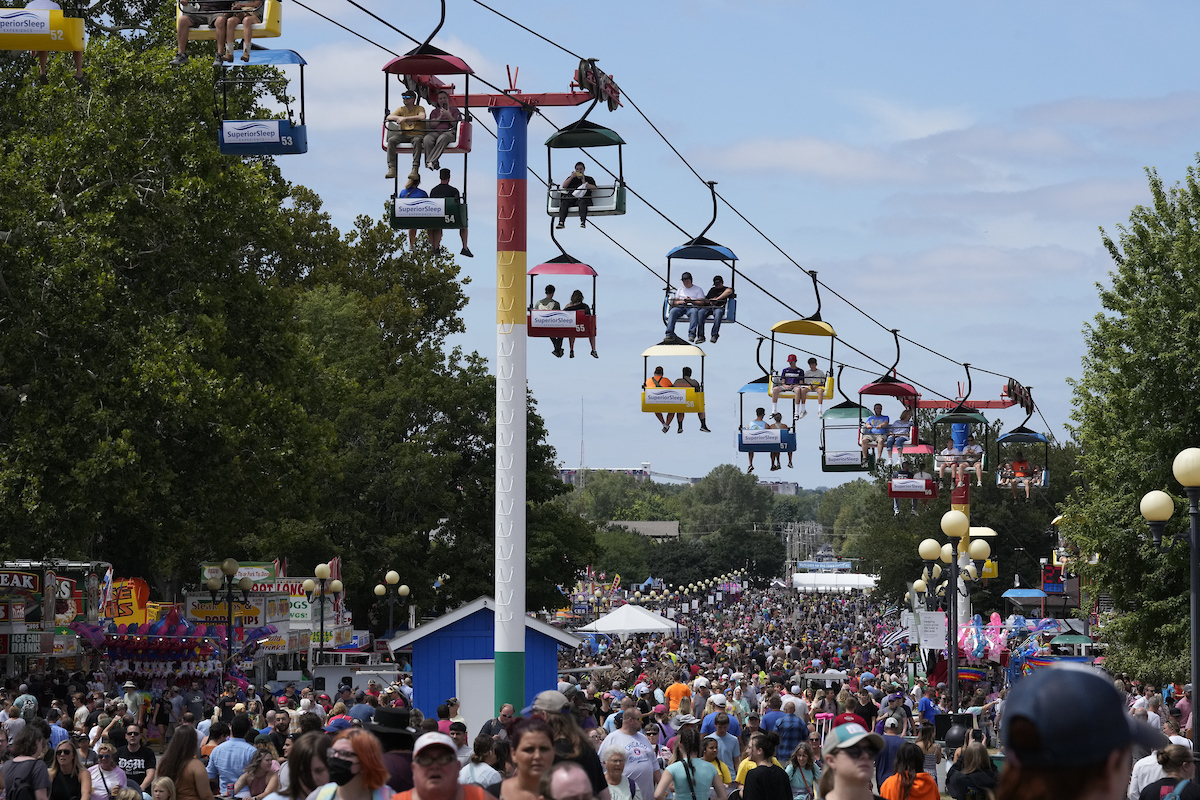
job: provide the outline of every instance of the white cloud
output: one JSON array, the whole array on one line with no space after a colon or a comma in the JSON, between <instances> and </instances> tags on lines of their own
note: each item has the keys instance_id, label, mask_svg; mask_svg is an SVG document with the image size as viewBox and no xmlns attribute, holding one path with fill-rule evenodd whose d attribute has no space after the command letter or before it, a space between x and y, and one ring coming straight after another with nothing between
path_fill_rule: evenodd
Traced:
<instances>
[{"instance_id":1,"label":"white cloud","mask_svg":"<svg viewBox=\"0 0 1200 800\"><path fill-rule=\"evenodd\" d=\"M941 108L920 109L904 105L888 99L876 97L867 97L857 103L878 121L882 134L890 140L910 140L968 127L971 122L971 117L965 110Z\"/></svg>"}]
</instances>

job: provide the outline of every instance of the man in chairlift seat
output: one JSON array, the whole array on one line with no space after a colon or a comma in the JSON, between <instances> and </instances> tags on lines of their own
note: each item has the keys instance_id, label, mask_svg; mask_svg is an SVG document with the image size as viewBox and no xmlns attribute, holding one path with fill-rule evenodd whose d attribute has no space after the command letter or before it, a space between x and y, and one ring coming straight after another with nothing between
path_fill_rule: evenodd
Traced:
<instances>
[{"instance_id":1,"label":"man in chairlift seat","mask_svg":"<svg viewBox=\"0 0 1200 800\"><path fill-rule=\"evenodd\" d=\"M771 429L777 429L785 431L789 429L787 425L782 420L782 414L775 411L772 415L773 422L766 426ZM771 471L780 470L781 468L779 451L772 451L769 453L772 462ZM793 453L789 450L787 453L789 461L788 467L793 469Z\"/></svg>"},{"instance_id":2,"label":"man in chairlift seat","mask_svg":"<svg viewBox=\"0 0 1200 800\"><path fill-rule=\"evenodd\" d=\"M861 439L862 443L862 453L864 460L872 444L877 446L876 462L882 462L882 457L885 446L890 424L890 418L883 414L883 406L878 403L873 406L873 415L864 420Z\"/></svg>"},{"instance_id":3,"label":"man in chairlift seat","mask_svg":"<svg viewBox=\"0 0 1200 800\"><path fill-rule=\"evenodd\" d=\"M701 387L698 381L691 377L692 373L691 367L682 367L682 377L674 382L674 387L690 387L699 392ZM699 430L703 432L711 432L706 423L706 412L700 411L697 415L700 421L700 426ZM683 421L685 416L685 412L676 412L676 420L678 424L677 433L683 433Z\"/></svg>"},{"instance_id":4,"label":"man in chairlift seat","mask_svg":"<svg viewBox=\"0 0 1200 800\"><path fill-rule=\"evenodd\" d=\"M778 401L780 394L802 384L804 374L797 365L797 357L794 353L787 357L788 366L782 369L779 376L780 382L775 384L771 389L772 407L772 413L777 411Z\"/></svg>"},{"instance_id":5,"label":"man in chairlift seat","mask_svg":"<svg viewBox=\"0 0 1200 800\"><path fill-rule=\"evenodd\" d=\"M451 171L447 168L441 168L439 172L440 183L432 188L429 193L430 198L460 198L461 196L457 188L450 185ZM442 242L443 230L439 228L432 228L428 232L432 247L435 252L440 248ZM465 224L459 230L462 247L460 254L466 257L474 257L467 245L468 229ZM558 345L561 350L561 338Z\"/></svg>"},{"instance_id":6,"label":"man in chairlift seat","mask_svg":"<svg viewBox=\"0 0 1200 800\"><path fill-rule=\"evenodd\" d=\"M426 168L435 171L440 169L439 158L457 135L456 128L462 117L461 113L451 105L449 93L444 90L438 90L436 97L437 106L429 113L426 125L426 132L423 138L423 150L425 154Z\"/></svg>"},{"instance_id":7,"label":"man in chairlift seat","mask_svg":"<svg viewBox=\"0 0 1200 800\"><path fill-rule=\"evenodd\" d=\"M411 143L413 147L412 175L418 175L425 132L426 113L424 108L417 104L415 91L407 88L402 94L403 104L386 117L388 124L388 133L386 138L388 171L384 178L397 178L398 146Z\"/></svg>"},{"instance_id":8,"label":"man in chairlift seat","mask_svg":"<svg viewBox=\"0 0 1200 800\"><path fill-rule=\"evenodd\" d=\"M952 485L957 485L959 481L959 476L960 462L962 455L962 451L955 447L953 439L947 439L947 447L939 452L940 462L938 475L940 480L944 477L947 470L949 471Z\"/></svg>"},{"instance_id":9,"label":"man in chairlift seat","mask_svg":"<svg viewBox=\"0 0 1200 800\"><path fill-rule=\"evenodd\" d=\"M823 417L823 405L824 395L820 388L825 384L825 373L818 368L818 360L814 357L810 357L807 363L808 367L803 374L804 389L798 392L801 408L798 418L804 418L807 413L805 406L807 394L814 387L818 387L818 414L819 418Z\"/></svg>"},{"instance_id":10,"label":"man in chairlift seat","mask_svg":"<svg viewBox=\"0 0 1200 800\"><path fill-rule=\"evenodd\" d=\"M722 275L716 275L713 279L713 285L706 295L706 305L710 307L699 309L696 343L705 343L705 323L709 316L713 316L713 325L711 333L711 341L715 343L719 337L719 329L725 315L725 301L734 294L731 288L724 286Z\"/></svg>"},{"instance_id":11,"label":"man in chairlift seat","mask_svg":"<svg viewBox=\"0 0 1200 800\"><path fill-rule=\"evenodd\" d=\"M1016 490L1018 483L1023 484L1025 493L1026 502L1030 501L1030 489L1033 482L1033 469L1027 460L1026 461L1021 451L1017 451L1012 465L1014 476L1010 483L1011 490L1013 499L1016 500Z\"/></svg>"},{"instance_id":12,"label":"man in chairlift seat","mask_svg":"<svg viewBox=\"0 0 1200 800\"><path fill-rule=\"evenodd\" d=\"M691 272L684 272L681 276L682 285L670 302L672 307L668 315L665 334L667 340L675 338L674 329L676 324L682 316L687 315L689 319L689 333L688 338L691 343L696 341L701 309L694 305L699 301L703 301L706 297L705 292L693 283Z\"/></svg>"},{"instance_id":13,"label":"man in chairlift seat","mask_svg":"<svg viewBox=\"0 0 1200 800\"><path fill-rule=\"evenodd\" d=\"M960 470L960 478L964 483L969 482L969 473L972 468L976 471L977 486L982 487L983 450L973 436L968 436L967 442L963 452L964 462Z\"/></svg>"},{"instance_id":14,"label":"man in chairlift seat","mask_svg":"<svg viewBox=\"0 0 1200 800\"><path fill-rule=\"evenodd\" d=\"M749 430L764 430L768 428L768 424L764 418L766 413L764 408L758 407L756 410L756 418L747 425ZM755 452L752 450L748 452L749 462L747 473L751 473L755 470L753 464Z\"/></svg>"},{"instance_id":15,"label":"man in chairlift seat","mask_svg":"<svg viewBox=\"0 0 1200 800\"><path fill-rule=\"evenodd\" d=\"M660 388L671 387L674 385L670 379L665 378L664 374L664 370L662 366L656 366L651 377L646 380L646 388ZM654 412L662 426L662 432L667 433L675 416L673 412L667 414L665 419L662 412ZM561 357L561 344L555 354Z\"/></svg>"},{"instance_id":16,"label":"man in chairlift seat","mask_svg":"<svg viewBox=\"0 0 1200 800\"><path fill-rule=\"evenodd\" d=\"M587 210L593 204L590 198L591 190L596 188L597 184L593 178L585 174L585 166L583 162L577 162L573 172L562 182L561 187L564 191L560 199L560 203L557 228L561 229L565 227L565 220L571 207L577 207L579 211L580 223L581 227L586 227Z\"/></svg>"}]
</instances>

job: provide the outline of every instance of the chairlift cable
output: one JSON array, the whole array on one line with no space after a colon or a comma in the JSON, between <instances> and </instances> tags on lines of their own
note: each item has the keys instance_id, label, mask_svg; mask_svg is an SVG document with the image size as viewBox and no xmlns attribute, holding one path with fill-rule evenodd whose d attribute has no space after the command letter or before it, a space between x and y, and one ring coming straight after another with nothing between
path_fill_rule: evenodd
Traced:
<instances>
[{"instance_id":1,"label":"chairlift cable","mask_svg":"<svg viewBox=\"0 0 1200 800\"><path fill-rule=\"evenodd\" d=\"M700 174L628 94L623 89L622 96L696 178L705 182ZM715 195L738 217L797 268L807 272L793 257L748 218L718 191ZM477 4L577 59L583 60L582 56L575 53L478 0L472 0ZM332 24L394 56L399 54L308 6L300 0L296 0L296 4ZM884 330L892 330L823 281L818 280L819 285ZM365 8L354 0L345 1L411 41L420 44L419 40ZM665 279L608 233L596 228L603 235L661 281ZM628 190L666 221L685 235L689 235L685 229L641 195L627 186ZM779 304L796 314L803 315L747 275L743 269L743 278ZM901 337L905 341L957 365L964 364L909 337ZM897 372L898 376L934 395L950 400L951 398ZM886 365L850 344L841 337L836 337L848 348L880 366ZM504 89L476 75L477 80L500 93L506 93ZM530 108L556 129L560 130L538 107ZM1010 377L1004 374L977 367L977 371L1000 377ZM530 166L527 170L546 186L550 186ZM593 160L609 175L614 173L593 156ZM736 323L758 335L763 335L741 322ZM847 367L869 373L874 371L856 367ZM1045 424L1049 425L1039 407L1038 412ZM485 126L480 124L491 136L497 136ZM799 352L809 352L799 348L792 347Z\"/></svg>"}]
</instances>

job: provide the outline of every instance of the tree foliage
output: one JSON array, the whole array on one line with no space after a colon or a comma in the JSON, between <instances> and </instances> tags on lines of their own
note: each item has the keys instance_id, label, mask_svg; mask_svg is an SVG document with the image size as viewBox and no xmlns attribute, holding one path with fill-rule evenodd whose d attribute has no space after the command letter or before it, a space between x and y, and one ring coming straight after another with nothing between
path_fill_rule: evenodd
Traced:
<instances>
[{"instance_id":1,"label":"tree foliage","mask_svg":"<svg viewBox=\"0 0 1200 800\"><path fill-rule=\"evenodd\" d=\"M495 383L480 355L445 350L445 336L462 330L463 281L450 257L405 250L404 237L378 220L360 217L346 235L334 228L313 191L285 182L272 159L222 157L217 150L210 67L199 63L167 71L170 14L160 8L149 38L91 37L87 54L88 90L69 79L68 60L55 58L46 84L23 72L28 62L9 61L0 89L7 103L0 130L0 320L0 524L10 533L0 545L0 556L93 558L113 561L119 575L145 575L168 597L195 578L201 559L287 557L296 575L341 554L349 601L361 621L374 599L371 589L389 567L398 569L420 607L433 611L493 590ZM533 609L560 605L556 584L567 583L592 556L594 525L550 501L564 490L531 397L528 436L528 606ZM260 89L236 94L237 113L265 115Z\"/></svg>"},{"instance_id":2,"label":"tree foliage","mask_svg":"<svg viewBox=\"0 0 1200 800\"><path fill-rule=\"evenodd\" d=\"M1148 170L1151 204L1134 208L1126 225L1118 226L1115 238L1103 233L1103 242L1114 262L1109 287L1097 286L1103 310L1085 330L1086 351L1081 378L1073 382L1075 435L1081 447L1080 464L1086 481L1064 510L1063 532L1083 553L1099 553L1098 563L1083 568L1083 575L1109 596L1117 612L1104 628L1111 662L1152 680L1179 679L1189 671L1188 547L1155 553L1138 509L1141 496L1152 489L1163 489L1179 498L1180 491L1169 470L1175 454L1200 440L1200 405L1195 401L1200 375L1200 212L1200 177L1192 166L1182 184L1167 188L1154 170ZM1175 514L1167 533L1186 534L1186 514Z\"/></svg>"}]
</instances>

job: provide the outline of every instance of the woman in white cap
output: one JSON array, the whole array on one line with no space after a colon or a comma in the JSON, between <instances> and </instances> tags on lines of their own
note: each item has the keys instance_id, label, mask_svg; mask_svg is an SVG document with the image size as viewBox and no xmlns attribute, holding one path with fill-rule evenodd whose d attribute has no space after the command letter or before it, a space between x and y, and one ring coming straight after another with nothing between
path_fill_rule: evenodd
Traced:
<instances>
[{"instance_id":1,"label":"woman in white cap","mask_svg":"<svg viewBox=\"0 0 1200 800\"><path fill-rule=\"evenodd\" d=\"M884 746L883 738L855 723L847 723L834 728L826 737L822 749L824 768L818 783L818 795L827 800L869 800L873 797L872 782L875 776L875 759Z\"/></svg>"}]
</instances>

